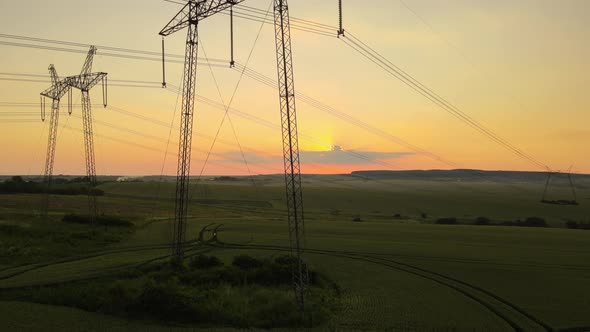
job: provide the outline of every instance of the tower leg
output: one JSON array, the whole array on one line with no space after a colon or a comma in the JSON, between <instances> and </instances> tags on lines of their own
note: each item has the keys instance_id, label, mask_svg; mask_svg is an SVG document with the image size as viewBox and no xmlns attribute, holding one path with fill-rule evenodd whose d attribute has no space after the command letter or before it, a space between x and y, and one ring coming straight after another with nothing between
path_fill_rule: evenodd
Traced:
<instances>
[{"instance_id":1,"label":"tower leg","mask_svg":"<svg viewBox=\"0 0 590 332\"><path fill-rule=\"evenodd\" d=\"M303 203L301 180L295 97L289 15L287 0L274 0L274 9L275 37L276 45L279 91L281 115L284 163L288 219L291 253L294 258L293 275L293 281L297 302L302 313L304 312L304 294L308 281L307 268L303 262L304 226Z\"/></svg>"},{"instance_id":2,"label":"tower leg","mask_svg":"<svg viewBox=\"0 0 590 332\"><path fill-rule=\"evenodd\" d=\"M57 135L57 131L59 119L59 100L53 100L52 104L52 108L50 118L50 122L48 139L47 150L44 174L44 178L45 194L43 199L42 214L44 218L47 218L49 207L50 192L52 181L53 170L54 164L56 143Z\"/></svg>"},{"instance_id":3,"label":"tower leg","mask_svg":"<svg viewBox=\"0 0 590 332\"><path fill-rule=\"evenodd\" d=\"M89 91L82 90L82 110L83 116L84 138L85 147L86 169L86 174L88 178L89 188L88 194L89 210L89 214L92 224L94 223L98 215L97 200L96 195L92 194L92 190L96 184L96 177L95 158L93 136L93 124L92 111L90 101Z\"/></svg>"},{"instance_id":4,"label":"tower leg","mask_svg":"<svg viewBox=\"0 0 590 332\"><path fill-rule=\"evenodd\" d=\"M196 24L190 24L188 28L186 44L182 99L182 107L177 173L175 209L175 217L173 235L173 255L178 259L182 260L184 256L185 246L188 209L190 176L192 135L193 125L194 102L197 74L198 31Z\"/></svg>"}]
</instances>

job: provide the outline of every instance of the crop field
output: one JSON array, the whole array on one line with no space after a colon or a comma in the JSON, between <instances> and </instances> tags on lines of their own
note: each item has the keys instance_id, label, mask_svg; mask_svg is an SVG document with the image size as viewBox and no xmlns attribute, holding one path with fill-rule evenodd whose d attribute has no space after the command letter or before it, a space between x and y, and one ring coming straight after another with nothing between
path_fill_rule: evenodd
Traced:
<instances>
[{"instance_id":1,"label":"crop field","mask_svg":"<svg viewBox=\"0 0 590 332\"><path fill-rule=\"evenodd\" d=\"M305 259L311 268L327 276L340 287L338 311L317 330L470 331L546 331L590 328L590 231L567 228L567 222L590 223L590 182L587 178L577 179L578 206L541 204L540 200L544 185L542 181L497 181L493 178L464 181L445 179L370 179L340 175L304 176L306 242ZM85 213L86 197L52 195L49 220L42 220L38 210L42 197L38 194L0 194L0 318L6 330L117 331L189 331L191 326L170 325L142 320L129 320L67 307L27 302L13 295L15 290L100 278L136 266L165 259L170 252L169 242L173 209L174 182L144 182L127 183L106 182L97 187L106 193L98 199L102 213L134 222L131 228L103 227L63 223L62 218L65 213ZM237 255L245 254L262 258L272 258L289 252L282 176L258 176L221 181L207 177L194 187L189 213L189 255L207 253L228 262ZM518 227L506 224L532 217L543 218L548 227ZM568 188L558 186L551 194L568 195ZM456 224L438 224L440 218L455 218ZM489 225L476 225L476 218L489 220ZM216 240L203 242L198 238L212 239L215 232Z\"/></svg>"}]
</instances>

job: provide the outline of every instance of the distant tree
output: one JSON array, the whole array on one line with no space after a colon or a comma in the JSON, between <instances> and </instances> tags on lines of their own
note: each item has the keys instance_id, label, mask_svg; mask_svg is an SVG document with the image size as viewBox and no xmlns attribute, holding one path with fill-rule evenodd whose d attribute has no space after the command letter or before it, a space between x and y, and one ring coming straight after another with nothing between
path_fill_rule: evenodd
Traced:
<instances>
[{"instance_id":1,"label":"distant tree","mask_svg":"<svg viewBox=\"0 0 590 332\"><path fill-rule=\"evenodd\" d=\"M189 267L193 268L194 269L208 269L220 266L223 266L223 262L218 258L214 256L199 255L194 257L189 261Z\"/></svg>"},{"instance_id":2,"label":"distant tree","mask_svg":"<svg viewBox=\"0 0 590 332\"><path fill-rule=\"evenodd\" d=\"M244 270L254 269L262 266L262 262L259 260L253 257L246 255L241 255L234 257L232 264L232 265L241 269Z\"/></svg>"},{"instance_id":3,"label":"distant tree","mask_svg":"<svg viewBox=\"0 0 590 332\"><path fill-rule=\"evenodd\" d=\"M478 225L490 225L491 222L489 218L485 217L477 217L475 221L475 224Z\"/></svg>"},{"instance_id":4,"label":"distant tree","mask_svg":"<svg viewBox=\"0 0 590 332\"><path fill-rule=\"evenodd\" d=\"M13 176L11 179L12 182L17 183L25 183L25 182L21 176Z\"/></svg>"},{"instance_id":5,"label":"distant tree","mask_svg":"<svg viewBox=\"0 0 590 332\"><path fill-rule=\"evenodd\" d=\"M523 226L530 227L546 227L548 226L546 222L543 218L537 217L529 217L525 219L524 224Z\"/></svg>"},{"instance_id":6,"label":"distant tree","mask_svg":"<svg viewBox=\"0 0 590 332\"><path fill-rule=\"evenodd\" d=\"M579 225L576 221L570 220L569 219L566 223L566 227L570 229L578 229Z\"/></svg>"},{"instance_id":7,"label":"distant tree","mask_svg":"<svg viewBox=\"0 0 590 332\"><path fill-rule=\"evenodd\" d=\"M449 225L453 225L457 224L457 219L454 217L448 217L446 218L439 218L436 222L436 224Z\"/></svg>"}]
</instances>

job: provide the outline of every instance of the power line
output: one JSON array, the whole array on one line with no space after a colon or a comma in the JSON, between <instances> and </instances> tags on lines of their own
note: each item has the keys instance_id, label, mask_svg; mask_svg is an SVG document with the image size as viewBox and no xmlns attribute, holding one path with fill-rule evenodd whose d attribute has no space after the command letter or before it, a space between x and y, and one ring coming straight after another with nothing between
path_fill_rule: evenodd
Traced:
<instances>
[{"instance_id":1,"label":"power line","mask_svg":"<svg viewBox=\"0 0 590 332\"><path fill-rule=\"evenodd\" d=\"M290 17L291 22L291 27L295 30L297 30L323 36L337 38L334 34L335 28L328 25L312 21L294 17ZM260 9L252 7L244 6L240 4L234 7L234 11L233 16L239 18L265 24L274 24L274 21L262 16L265 12ZM180 5L186 5L186 2L167 0L163 0L163 1ZM219 12L223 15L229 16L230 14L226 12Z\"/></svg>"},{"instance_id":2,"label":"power line","mask_svg":"<svg viewBox=\"0 0 590 332\"><path fill-rule=\"evenodd\" d=\"M342 38L343 42L357 52L381 68L387 73L393 76L432 102L439 107L486 136L493 141L502 146L516 155L534 164L538 167L545 169L549 169L549 167L521 150L471 117L424 85L371 48L366 44L349 32L348 35L352 38Z\"/></svg>"},{"instance_id":3,"label":"power line","mask_svg":"<svg viewBox=\"0 0 590 332\"><path fill-rule=\"evenodd\" d=\"M346 44L379 66L387 72L395 77L434 103L492 140L518 156L544 169L549 169L549 167L523 151L474 119L440 96L377 52L355 36L350 34L352 45L343 39ZM400 0L403 5L411 11L424 23L432 29L430 25L414 11L402 0ZM260 10L248 6L245 10L257 14ZM331 26L318 24L323 28L327 29L336 28ZM252 18L259 18L253 14Z\"/></svg>"},{"instance_id":4,"label":"power line","mask_svg":"<svg viewBox=\"0 0 590 332\"><path fill-rule=\"evenodd\" d=\"M86 52L82 50L69 48L49 46L33 44L19 43L0 41L0 45L11 46L16 47L37 49L44 50L64 52L71 53L82 54ZM162 61L161 57L151 56L142 56L126 54L109 53L105 52L97 51L97 55L101 56L126 59L147 61L158 62ZM167 63L171 63L182 64L184 61L178 60L165 59ZM212 66L219 67L226 67L226 65L220 63L218 64L212 64Z\"/></svg>"},{"instance_id":5,"label":"power line","mask_svg":"<svg viewBox=\"0 0 590 332\"><path fill-rule=\"evenodd\" d=\"M430 158L452 167L456 167L456 164L441 157L432 152L416 146L400 138L390 134L363 121L352 116L337 110L298 90L297 94L300 100L317 109L338 118L355 126L363 129L375 135L383 138L405 147L416 153ZM252 79L272 88L276 88L277 84L274 80L262 74L251 69L246 69L246 75ZM236 64L237 69L241 68L241 64Z\"/></svg>"},{"instance_id":6,"label":"power line","mask_svg":"<svg viewBox=\"0 0 590 332\"><path fill-rule=\"evenodd\" d=\"M85 49L93 45L82 43L53 39L50 39L26 36L9 34L0 34L0 38L11 39L35 42L53 44L61 45L66 46L79 47ZM100 49L122 53L138 54L143 55L149 55L157 57L161 57L161 53L159 52L117 47L101 45L94 45L95 46ZM172 58L183 59L184 57L183 55L175 54L166 54L166 57ZM228 61L224 59L210 58L209 60L212 62L217 62L224 63ZM97 54L104 55L102 52L97 52ZM201 57L197 59L203 60Z\"/></svg>"},{"instance_id":7,"label":"power line","mask_svg":"<svg viewBox=\"0 0 590 332\"><path fill-rule=\"evenodd\" d=\"M24 82L31 83L50 83L50 80L42 80L28 79L12 78L8 78L0 77L0 81ZM119 87L140 88L161 88L161 86L155 86L143 84L109 84L109 86Z\"/></svg>"},{"instance_id":8,"label":"power line","mask_svg":"<svg viewBox=\"0 0 590 332\"><path fill-rule=\"evenodd\" d=\"M433 25L430 23L404 0L397 0L414 16L435 36L439 39L443 41L447 46L455 51L473 70L478 71L485 76L490 77L489 73L484 72L474 64L464 52L458 47L443 35L441 33L437 32ZM523 110L527 110L524 104L516 98L514 94L507 90L506 91L507 96L511 99Z\"/></svg>"},{"instance_id":9,"label":"power line","mask_svg":"<svg viewBox=\"0 0 590 332\"><path fill-rule=\"evenodd\" d=\"M230 107L231 108L211 100L205 97L199 96L198 95L197 100L210 106L224 111L228 108L230 113L236 114L246 119L270 128L280 130L280 126L254 116L245 116L247 114ZM107 106L108 109L130 116L159 125L159 126L168 127L166 123L135 113L127 111L111 106ZM389 169L396 169L394 166L388 163L373 159L355 151L347 150L343 150L342 152L365 161L387 167ZM265 152L247 147L243 147L244 150L252 151L258 155L276 157ZM302 138L316 144L321 144L311 136L302 134ZM210 139L214 139L214 137L198 133L194 133L198 136ZM229 145L233 145L233 143L217 138L217 141ZM171 88L169 92L174 92ZM322 169L326 167L318 167Z\"/></svg>"},{"instance_id":10,"label":"power line","mask_svg":"<svg viewBox=\"0 0 590 332\"><path fill-rule=\"evenodd\" d=\"M406 147L415 152L429 157L444 163L452 167L456 165L432 153L417 147L377 128L371 126L351 116L341 112L319 101L300 92L297 92L300 100L318 109L376 135L384 138ZM256 80L275 89L278 84L271 79L249 68L237 64L237 70L244 71L244 75ZM235 109L230 107L231 112L245 119L273 129L280 129L280 126L255 116ZM383 166L389 169L399 169L391 164L381 160L377 160L349 150L343 150L345 153L360 159ZM197 95L196 100L225 111L227 107L203 96ZM139 114L130 112L111 106L106 107L117 112L153 122L155 121ZM313 137L301 132L300 137L315 144L325 145ZM155 123L169 128L168 123L160 121ZM155 86L161 84L158 82L151 82ZM15 73L19 75L35 75L33 74L25 74ZM32 106L37 104L28 103Z\"/></svg>"},{"instance_id":11,"label":"power line","mask_svg":"<svg viewBox=\"0 0 590 332\"><path fill-rule=\"evenodd\" d=\"M252 174L247 160L238 137L236 130L230 115L227 110L227 108L232 105L229 104L226 106L225 102L215 75L211 66L208 66L215 85L221 102L226 110L224 115L224 119L227 116L229 122L234 136L246 168L247 168L248 172L250 175L253 185L257 188L256 182ZM202 40L200 40L200 44L204 54L205 58L207 58L207 54ZM230 100L230 103L232 102L237 90L237 86ZM241 80L241 76L238 82L238 86ZM215 143L214 139L213 146Z\"/></svg>"}]
</instances>

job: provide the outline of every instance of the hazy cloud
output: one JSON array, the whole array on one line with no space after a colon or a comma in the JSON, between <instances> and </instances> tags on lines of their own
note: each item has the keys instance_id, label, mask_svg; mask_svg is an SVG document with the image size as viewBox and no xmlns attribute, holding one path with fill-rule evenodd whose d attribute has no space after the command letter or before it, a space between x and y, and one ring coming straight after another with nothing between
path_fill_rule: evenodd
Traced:
<instances>
[{"instance_id":1,"label":"hazy cloud","mask_svg":"<svg viewBox=\"0 0 590 332\"><path fill-rule=\"evenodd\" d=\"M361 150L343 150L336 145L332 151L301 151L301 163L307 163L330 164L338 165L343 164L349 165L360 164L364 164L376 161L401 158L414 154L407 152L381 152ZM282 155L272 156L264 155L254 152L244 152L245 157L248 162L253 164L276 163L282 163ZM243 162L243 157L239 151L231 151L222 154L227 158L226 162Z\"/></svg>"}]
</instances>

